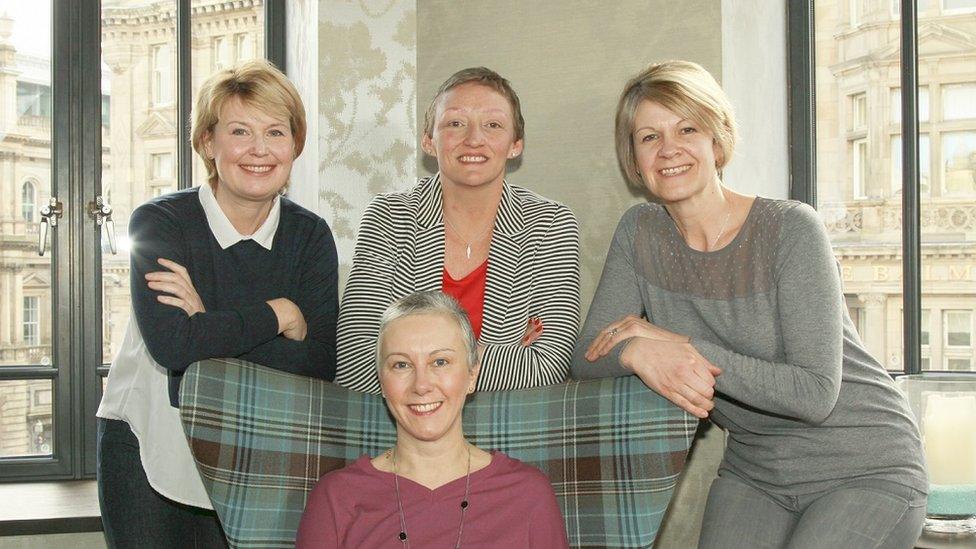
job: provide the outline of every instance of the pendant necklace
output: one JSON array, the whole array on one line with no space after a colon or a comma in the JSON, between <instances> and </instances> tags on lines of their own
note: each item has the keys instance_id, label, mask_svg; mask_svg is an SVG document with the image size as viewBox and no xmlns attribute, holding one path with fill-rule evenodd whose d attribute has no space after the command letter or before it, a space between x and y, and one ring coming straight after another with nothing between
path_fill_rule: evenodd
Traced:
<instances>
[{"instance_id":1,"label":"pendant necklace","mask_svg":"<svg viewBox=\"0 0 976 549\"><path fill-rule=\"evenodd\" d=\"M392 462L398 513L400 522L400 530L397 539L400 540L402 545L409 549L410 545L406 529L404 513L399 489L397 464L396 459L396 446L387 452ZM461 545L465 512L468 507L468 501L470 485L471 461L471 450L469 445L468 453L466 479L464 496L460 504L461 509L457 540L455 545L455 549L459 549Z\"/></svg>"},{"instance_id":2,"label":"pendant necklace","mask_svg":"<svg viewBox=\"0 0 976 549\"><path fill-rule=\"evenodd\" d=\"M719 232L705 251L712 251L723 236L726 229L732 213L732 208L731 203L729 203L727 212ZM685 239L687 241L688 237L686 232L682 226L678 221L677 218L671 217L675 222L675 226L678 228L679 232ZM667 213L670 217L670 212ZM708 244L707 239L705 244Z\"/></svg>"},{"instance_id":3,"label":"pendant necklace","mask_svg":"<svg viewBox=\"0 0 976 549\"><path fill-rule=\"evenodd\" d=\"M494 222L493 222L473 240L469 242L466 242L463 236L447 216L442 213L443 218L456 235L465 245L465 251L467 260L471 258L471 246L481 241L481 239L494 227Z\"/></svg>"}]
</instances>

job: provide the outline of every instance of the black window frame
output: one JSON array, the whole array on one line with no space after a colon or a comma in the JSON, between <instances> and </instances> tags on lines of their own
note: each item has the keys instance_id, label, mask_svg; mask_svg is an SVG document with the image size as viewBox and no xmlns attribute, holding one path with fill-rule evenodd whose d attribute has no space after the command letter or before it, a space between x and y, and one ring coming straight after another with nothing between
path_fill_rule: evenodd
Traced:
<instances>
[{"instance_id":1,"label":"black window frame","mask_svg":"<svg viewBox=\"0 0 976 549\"><path fill-rule=\"evenodd\" d=\"M93 478L95 474L96 423L95 412L101 397L102 378L109 370L102 362L101 230L85 212L85 205L101 192L101 161L101 0L52 0L51 66L52 88L51 180L53 196L64 204L64 215L49 233L52 279L52 365L3 366L0 370L0 381L23 380L51 380L53 393L54 452L49 456L0 457L0 482L20 482ZM178 119L190 121L191 98L190 51L191 0L177 0L177 23ZM285 71L286 0L264 0L265 57ZM191 187L192 157L188 124L180 124L176 171L180 188Z\"/></svg>"},{"instance_id":2,"label":"black window frame","mask_svg":"<svg viewBox=\"0 0 976 549\"><path fill-rule=\"evenodd\" d=\"M917 0L900 0L901 90L912 90L902 94L901 106L902 134L902 196L903 340L904 374L921 374L921 281L919 144L917 50ZM816 123L814 11L815 0L791 0L787 2L790 146L790 174L789 197L817 207L816 180Z\"/></svg>"}]
</instances>

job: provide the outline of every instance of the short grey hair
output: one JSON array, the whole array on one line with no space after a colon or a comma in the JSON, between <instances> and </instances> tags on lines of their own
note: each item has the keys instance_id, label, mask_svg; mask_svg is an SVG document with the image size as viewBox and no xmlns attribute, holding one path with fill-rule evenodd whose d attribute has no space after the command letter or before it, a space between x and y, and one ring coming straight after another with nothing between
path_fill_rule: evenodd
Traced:
<instances>
[{"instance_id":1,"label":"short grey hair","mask_svg":"<svg viewBox=\"0 0 976 549\"><path fill-rule=\"evenodd\" d=\"M477 340L467 314L456 300L440 291L429 291L415 292L395 301L385 310L380 319L376 348L376 365L378 371L382 364L381 349L383 337L390 323L398 319L414 315L429 314L437 314L445 316L457 322L464 343L470 371L479 363L479 355L477 345Z\"/></svg>"}]
</instances>

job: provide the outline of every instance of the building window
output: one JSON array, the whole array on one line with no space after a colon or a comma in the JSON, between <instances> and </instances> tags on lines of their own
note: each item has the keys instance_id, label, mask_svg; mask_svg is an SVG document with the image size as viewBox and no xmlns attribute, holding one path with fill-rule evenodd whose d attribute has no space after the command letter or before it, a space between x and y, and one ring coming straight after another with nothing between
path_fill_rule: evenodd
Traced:
<instances>
[{"instance_id":1,"label":"building window","mask_svg":"<svg viewBox=\"0 0 976 549\"><path fill-rule=\"evenodd\" d=\"M928 134L922 133L919 137L919 168L920 176L919 183L921 196L928 198L931 194L931 164L930 139ZM901 194L902 182L902 144L901 135L895 135L891 137L889 154L891 161L891 179L892 197Z\"/></svg>"},{"instance_id":2,"label":"building window","mask_svg":"<svg viewBox=\"0 0 976 549\"><path fill-rule=\"evenodd\" d=\"M918 91L918 100L919 122L929 122L930 110L930 105L929 88L926 86L919 86ZM901 124L901 92L900 88L892 88L891 93L890 118L893 124Z\"/></svg>"},{"instance_id":3,"label":"building window","mask_svg":"<svg viewBox=\"0 0 976 549\"><path fill-rule=\"evenodd\" d=\"M852 131L864 131L867 127L867 101L865 93L859 93L851 96L851 116L850 127Z\"/></svg>"},{"instance_id":4,"label":"building window","mask_svg":"<svg viewBox=\"0 0 976 549\"><path fill-rule=\"evenodd\" d=\"M869 175L868 142L866 138L851 141L851 166L853 197L856 199L862 199L867 197L867 184Z\"/></svg>"},{"instance_id":5,"label":"building window","mask_svg":"<svg viewBox=\"0 0 976 549\"><path fill-rule=\"evenodd\" d=\"M24 221L33 222L36 209L36 189L34 184L30 181L23 182L21 193L21 216Z\"/></svg>"},{"instance_id":6,"label":"building window","mask_svg":"<svg viewBox=\"0 0 976 549\"><path fill-rule=\"evenodd\" d=\"M942 133L942 166L943 194L947 196L976 196L976 131L960 131Z\"/></svg>"},{"instance_id":7,"label":"building window","mask_svg":"<svg viewBox=\"0 0 976 549\"><path fill-rule=\"evenodd\" d=\"M973 312L968 310L944 310L945 342L946 348L972 348Z\"/></svg>"},{"instance_id":8,"label":"building window","mask_svg":"<svg viewBox=\"0 0 976 549\"><path fill-rule=\"evenodd\" d=\"M101 122L103 127L107 129L110 128L110 96L103 94L101 97Z\"/></svg>"},{"instance_id":9,"label":"building window","mask_svg":"<svg viewBox=\"0 0 976 549\"><path fill-rule=\"evenodd\" d=\"M173 168L172 153L154 153L150 155L150 177L153 181L168 180L172 179L173 175Z\"/></svg>"},{"instance_id":10,"label":"building window","mask_svg":"<svg viewBox=\"0 0 976 549\"><path fill-rule=\"evenodd\" d=\"M236 58L237 62L251 59L255 57L254 38L251 34L243 33L235 34L235 44Z\"/></svg>"},{"instance_id":11,"label":"building window","mask_svg":"<svg viewBox=\"0 0 976 549\"><path fill-rule=\"evenodd\" d=\"M153 105L165 105L173 103L173 81L172 76L173 66L171 58L171 49L169 44L161 44L152 46L151 50L152 68L152 75L151 80L152 90L152 101Z\"/></svg>"},{"instance_id":12,"label":"building window","mask_svg":"<svg viewBox=\"0 0 976 549\"><path fill-rule=\"evenodd\" d=\"M218 70L226 68L231 66L232 62L230 55L230 47L226 38L221 36L213 38L212 44L213 60L213 69Z\"/></svg>"},{"instance_id":13,"label":"building window","mask_svg":"<svg viewBox=\"0 0 976 549\"><path fill-rule=\"evenodd\" d=\"M18 116L26 116L51 117L51 90L50 86L25 82L17 82L17 110Z\"/></svg>"},{"instance_id":14,"label":"building window","mask_svg":"<svg viewBox=\"0 0 976 549\"><path fill-rule=\"evenodd\" d=\"M39 305L39 296L23 296L23 311L22 332L24 344L30 346L36 346L40 344Z\"/></svg>"},{"instance_id":15,"label":"building window","mask_svg":"<svg viewBox=\"0 0 976 549\"><path fill-rule=\"evenodd\" d=\"M922 369L976 371L976 346L972 343L976 310L976 235L971 213L976 206L976 63L976 42L956 39L971 31L976 0L918 0L916 18L907 20L899 16L901 1L789 0L790 51L809 51L812 55L790 57L791 111L793 134L790 196L809 202L820 210L844 276L844 291L849 295L866 295L886 288L886 307L870 309L871 352L889 370L917 373ZM905 132L903 116L903 78L909 66L917 69L917 116L912 134ZM918 189L902 188L915 182L906 173L905 140L913 141L910 151L918 151L911 168L918 170ZM902 61L902 48L913 44L900 31L914 36L925 59ZM917 216L904 217L906 203L918 191ZM907 334L912 347L905 344L903 325L918 331ZM904 284L906 276L917 277L921 284ZM887 20L889 11L898 21ZM902 275L906 267L915 272Z\"/></svg>"},{"instance_id":16,"label":"building window","mask_svg":"<svg viewBox=\"0 0 976 549\"><path fill-rule=\"evenodd\" d=\"M944 14L959 13L966 13L976 11L976 0L942 0L942 10Z\"/></svg>"}]
</instances>

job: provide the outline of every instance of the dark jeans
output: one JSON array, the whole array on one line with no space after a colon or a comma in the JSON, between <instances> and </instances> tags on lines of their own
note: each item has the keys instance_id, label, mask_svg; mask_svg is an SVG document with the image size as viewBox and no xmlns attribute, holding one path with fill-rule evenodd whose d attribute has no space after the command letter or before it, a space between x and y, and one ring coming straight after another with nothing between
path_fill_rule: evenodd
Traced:
<instances>
[{"instance_id":1,"label":"dark jeans","mask_svg":"<svg viewBox=\"0 0 976 549\"><path fill-rule=\"evenodd\" d=\"M226 548L227 545L215 511L177 503L162 496L152 489L141 463L138 440L124 421L98 418L97 464L98 493L105 539L109 548L157 548L161 549L192 548Z\"/></svg>"}]
</instances>

